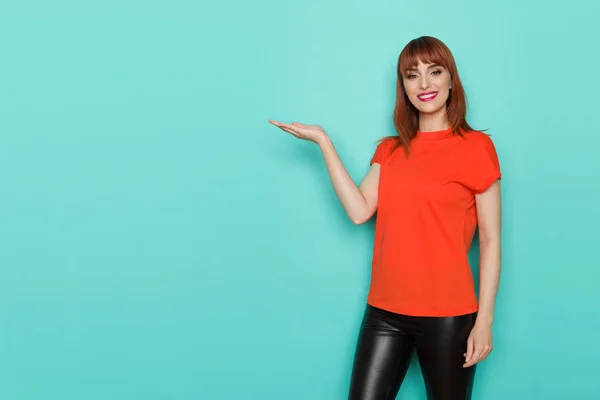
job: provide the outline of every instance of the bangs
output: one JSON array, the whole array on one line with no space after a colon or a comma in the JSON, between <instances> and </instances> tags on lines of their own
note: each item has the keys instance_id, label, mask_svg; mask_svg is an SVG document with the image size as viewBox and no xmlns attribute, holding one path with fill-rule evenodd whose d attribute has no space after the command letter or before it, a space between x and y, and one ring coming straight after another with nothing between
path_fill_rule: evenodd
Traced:
<instances>
[{"instance_id":1,"label":"bangs","mask_svg":"<svg viewBox=\"0 0 600 400\"><path fill-rule=\"evenodd\" d=\"M447 70L450 70L450 65L452 65L452 57L450 52L445 45L432 38L424 37L413 40L407 44L400 56L398 72L400 76L412 68L416 68L419 63L419 61L426 64L439 64Z\"/></svg>"}]
</instances>

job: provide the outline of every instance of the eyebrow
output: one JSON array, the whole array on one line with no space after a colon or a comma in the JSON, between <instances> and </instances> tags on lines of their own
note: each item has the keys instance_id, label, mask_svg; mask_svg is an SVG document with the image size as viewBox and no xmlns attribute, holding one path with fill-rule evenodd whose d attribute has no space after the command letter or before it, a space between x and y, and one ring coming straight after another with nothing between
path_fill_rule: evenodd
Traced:
<instances>
[{"instance_id":1,"label":"eyebrow","mask_svg":"<svg viewBox=\"0 0 600 400\"><path fill-rule=\"evenodd\" d=\"M440 64L433 64L429 66L428 69L434 69L432 68L443 67ZM407 68L407 72L414 71L418 71L417 68L413 67L408 69Z\"/></svg>"}]
</instances>

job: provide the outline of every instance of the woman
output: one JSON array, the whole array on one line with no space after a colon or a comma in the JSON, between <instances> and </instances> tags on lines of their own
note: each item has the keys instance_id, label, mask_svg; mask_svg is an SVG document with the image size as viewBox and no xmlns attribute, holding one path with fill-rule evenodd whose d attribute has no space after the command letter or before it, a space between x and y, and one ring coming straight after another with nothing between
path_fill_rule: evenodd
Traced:
<instances>
[{"instance_id":1,"label":"woman","mask_svg":"<svg viewBox=\"0 0 600 400\"><path fill-rule=\"evenodd\" d=\"M466 99L453 56L445 44L433 37L421 37L410 41L400 54L398 62L397 98L393 117L398 136L384 138L375 150L368 172L358 188L348 174L325 131L317 125L289 124L271 120L272 124L299 138L316 142L322 151L334 189L350 219L356 224L363 224L377 211L371 282L354 361L349 398L353 400L384 400L395 399L409 364L412 352L416 350L429 400L463 400L471 397L475 365L487 357L492 349L492 324L500 271L501 252L500 247L501 215L500 168L494 145L489 136L470 127L466 121ZM477 300L467 255L477 224L480 238L480 292Z\"/></svg>"}]
</instances>

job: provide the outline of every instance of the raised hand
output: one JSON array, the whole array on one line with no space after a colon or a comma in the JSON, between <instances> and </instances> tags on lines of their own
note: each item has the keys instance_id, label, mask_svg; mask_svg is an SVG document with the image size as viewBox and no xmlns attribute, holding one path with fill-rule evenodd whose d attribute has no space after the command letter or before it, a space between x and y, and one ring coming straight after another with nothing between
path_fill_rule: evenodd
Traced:
<instances>
[{"instance_id":1,"label":"raised hand","mask_svg":"<svg viewBox=\"0 0 600 400\"><path fill-rule=\"evenodd\" d=\"M311 141L317 143L326 137L327 135L323 128L318 125L308 125L296 122L289 124L284 123L273 120L269 120L269 124L270 123L291 134L298 138Z\"/></svg>"}]
</instances>

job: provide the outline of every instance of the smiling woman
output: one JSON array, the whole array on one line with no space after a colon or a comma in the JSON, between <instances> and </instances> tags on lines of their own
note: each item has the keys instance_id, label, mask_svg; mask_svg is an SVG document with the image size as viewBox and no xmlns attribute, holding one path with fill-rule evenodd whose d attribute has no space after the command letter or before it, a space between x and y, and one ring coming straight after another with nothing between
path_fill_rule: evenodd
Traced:
<instances>
[{"instance_id":1,"label":"smiling woman","mask_svg":"<svg viewBox=\"0 0 600 400\"><path fill-rule=\"evenodd\" d=\"M445 44L437 39L430 37L423 37L412 41L404 48L399 57L397 73L398 75L396 104L394 112L394 123L398 132L398 145L402 145L406 150L410 152L410 141L417 130L430 131L436 129L436 121L444 121L444 128L451 128L454 133L460 134L460 130L469 131L473 130L466 121L466 97L453 55Z\"/></svg>"},{"instance_id":2,"label":"smiling woman","mask_svg":"<svg viewBox=\"0 0 600 400\"><path fill-rule=\"evenodd\" d=\"M425 64L420 62L418 66L410 68L405 75L405 86L408 97L416 97L420 102L427 103L433 101L441 93L440 98L448 98L448 93L451 89L450 76L444 68L438 64ZM427 113L436 108L441 110L441 107L435 107L431 103L424 105L416 102L415 107L421 112ZM422 92L420 91L428 89L432 91Z\"/></svg>"},{"instance_id":3,"label":"smiling woman","mask_svg":"<svg viewBox=\"0 0 600 400\"><path fill-rule=\"evenodd\" d=\"M358 188L349 175L325 130L317 125L308 125L296 122L289 124L271 120L272 124L299 138L317 143L322 151L333 187L349 218L356 224L362 224L377 212L370 290L356 350L349 394L349 400L394 400L403 381L413 352L417 353L430 400L465 400L470 398L476 364L486 358L492 349L491 329L500 269L500 168L493 142L486 134L472 129L466 121L466 100L454 59L449 49L440 40L430 37L421 37L410 42L401 52L398 63L397 93L394 120L398 135L382 139L371 160L371 167ZM481 292L477 300L467 254L477 226L479 226L481 254Z\"/></svg>"}]
</instances>

